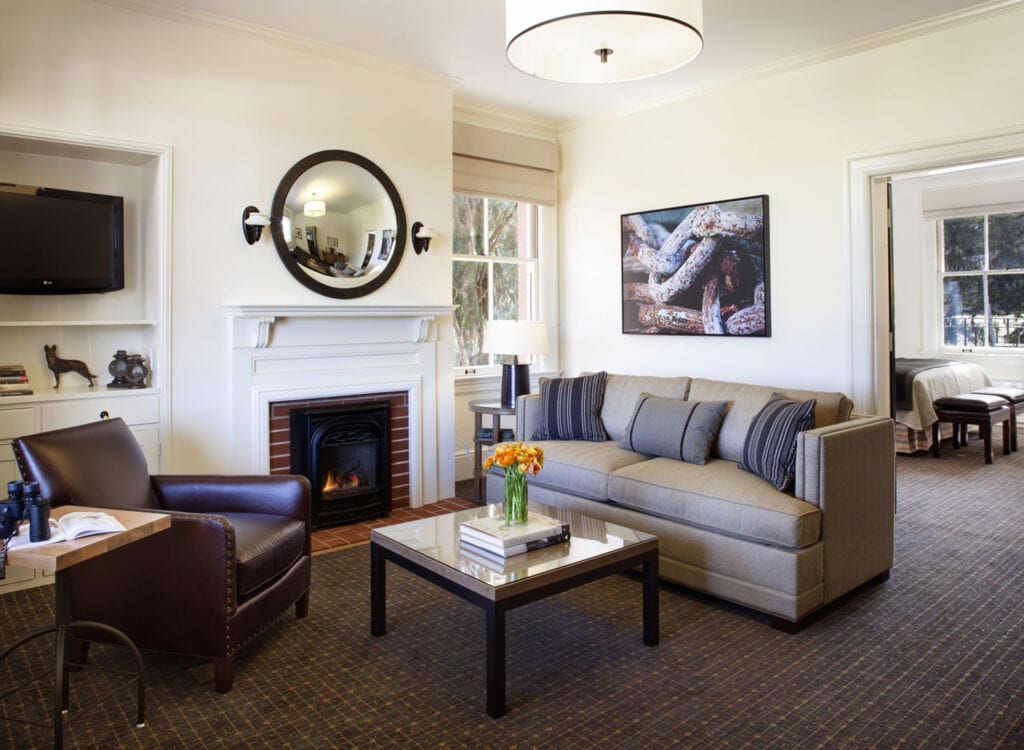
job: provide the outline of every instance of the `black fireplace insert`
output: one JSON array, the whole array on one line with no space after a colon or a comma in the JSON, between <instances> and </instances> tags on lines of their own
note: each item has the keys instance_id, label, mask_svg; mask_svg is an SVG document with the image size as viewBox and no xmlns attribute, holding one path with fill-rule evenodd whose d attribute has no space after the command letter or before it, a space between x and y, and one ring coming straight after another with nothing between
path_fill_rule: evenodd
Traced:
<instances>
[{"instance_id":1,"label":"black fireplace insert","mask_svg":"<svg viewBox=\"0 0 1024 750\"><path fill-rule=\"evenodd\" d=\"M390 403L370 403L293 409L290 414L290 441L291 473L306 475L311 484L312 526L318 528L347 524L389 515L391 508Z\"/></svg>"}]
</instances>

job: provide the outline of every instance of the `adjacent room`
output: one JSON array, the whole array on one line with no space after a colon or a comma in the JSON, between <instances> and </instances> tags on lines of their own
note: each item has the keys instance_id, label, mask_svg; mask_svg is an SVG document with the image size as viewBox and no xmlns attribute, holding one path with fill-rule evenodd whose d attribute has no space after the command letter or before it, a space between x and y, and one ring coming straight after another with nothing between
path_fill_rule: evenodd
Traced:
<instances>
[{"instance_id":1,"label":"adjacent room","mask_svg":"<svg viewBox=\"0 0 1024 750\"><path fill-rule=\"evenodd\" d=\"M693 0L296 0L6 0L0 13L0 317L0 611L0 747L136 748L545 747L1024 747L1024 452L1018 451L1024 395L1024 60L1022 0L711 1Z\"/></svg>"}]
</instances>

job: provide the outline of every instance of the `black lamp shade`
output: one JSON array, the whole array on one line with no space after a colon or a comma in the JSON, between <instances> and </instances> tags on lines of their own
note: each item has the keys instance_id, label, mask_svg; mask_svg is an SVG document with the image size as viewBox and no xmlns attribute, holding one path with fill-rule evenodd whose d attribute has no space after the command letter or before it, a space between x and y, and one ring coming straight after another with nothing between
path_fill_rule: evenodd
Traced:
<instances>
[{"instance_id":1,"label":"black lamp shade","mask_svg":"<svg viewBox=\"0 0 1024 750\"><path fill-rule=\"evenodd\" d=\"M518 395L530 394L530 386L529 364L502 364L501 401L502 406L509 408L515 408Z\"/></svg>"}]
</instances>

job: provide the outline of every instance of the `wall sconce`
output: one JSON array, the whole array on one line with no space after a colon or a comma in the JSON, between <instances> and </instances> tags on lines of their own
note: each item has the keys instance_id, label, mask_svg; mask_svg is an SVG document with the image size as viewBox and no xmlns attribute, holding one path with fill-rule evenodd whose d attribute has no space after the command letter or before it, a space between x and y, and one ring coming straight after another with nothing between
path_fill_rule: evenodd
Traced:
<instances>
[{"instance_id":1,"label":"wall sconce","mask_svg":"<svg viewBox=\"0 0 1024 750\"><path fill-rule=\"evenodd\" d=\"M250 205L245 208L243 212L242 221L243 235L248 244L252 245L260 239L263 227L270 225L270 218L266 215L260 212L258 208Z\"/></svg>"},{"instance_id":2,"label":"wall sconce","mask_svg":"<svg viewBox=\"0 0 1024 750\"><path fill-rule=\"evenodd\" d=\"M429 250L430 240L436 237L437 233L433 229L426 227L420 222L413 222L412 229L412 242L415 253L420 254Z\"/></svg>"}]
</instances>

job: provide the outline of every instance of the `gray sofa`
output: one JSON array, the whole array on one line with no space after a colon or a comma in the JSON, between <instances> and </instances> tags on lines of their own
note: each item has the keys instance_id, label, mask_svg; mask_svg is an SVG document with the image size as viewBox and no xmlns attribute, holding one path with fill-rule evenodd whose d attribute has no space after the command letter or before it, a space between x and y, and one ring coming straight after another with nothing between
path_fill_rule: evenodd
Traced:
<instances>
[{"instance_id":1,"label":"gray sofa","mask_svg":"<svg viewBox=\"0 0 1024 750\"><path fill-rule=\"evenodd\" d=\"M847 396L685 377L650 377L608 374L600 416L609 439L605 442L533 440L540 416L540 395L520 396L517 412L516 438L540 445L545 451L545 468L529 481L530 500L648 532L660 537L660 577L770 614L774 627L795 632L807 615L862 584L886 579L893 560L895 493L894 424L884 417L851 417L852 405ZM709 459L704 466L631 452L618 447L642 393L666 398L730 402ZM796 400L816 399L815 428L798 434L794 492L780 492L766 480L738 467L750 422L775 392ZM488 502L501 502L504 476L495 467L487 476Z\"/></svg>"}]
</instances>

